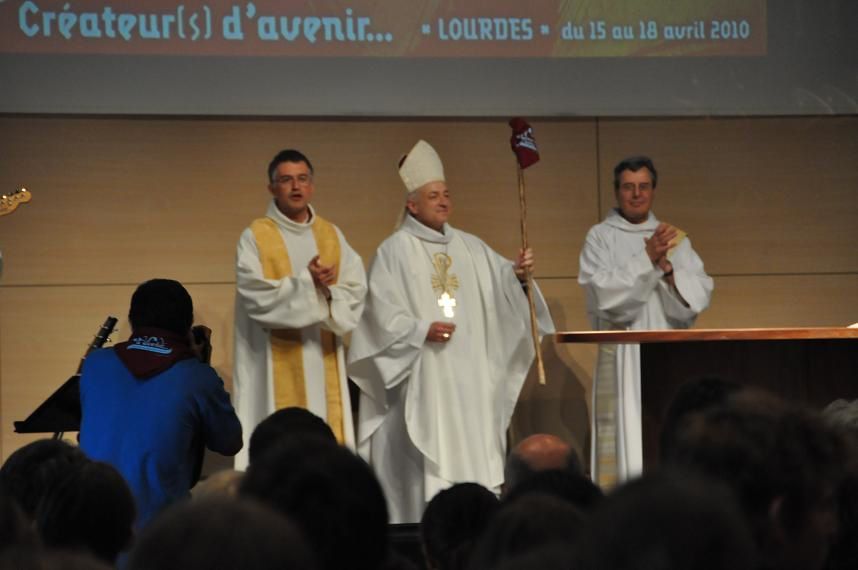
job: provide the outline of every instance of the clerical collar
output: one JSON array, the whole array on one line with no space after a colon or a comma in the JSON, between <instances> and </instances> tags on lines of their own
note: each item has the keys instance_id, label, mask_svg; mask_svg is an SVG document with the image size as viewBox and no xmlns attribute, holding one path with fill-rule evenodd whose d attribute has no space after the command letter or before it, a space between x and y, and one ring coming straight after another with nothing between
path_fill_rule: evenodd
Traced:
<instances>
[{"instance_id":1,"label":"clerical collar","mask_svg":"<svg viewBox=\"0 0 858 570\"><path fill-rule=\"evenodd\" d=\"M621 230L632 232L648 232L654 230L658 227L659 222L654 213L650 211L647 220L638 224L634 224L625 219L621 214L617 208L613 208L604 221L608 224Z\"/></svg>"},{"instance_id":2,"label":"clerical collar","mask_svg":"<svg viewBox=\"0 0 858 570\"><path fill-rule=\"evenodd\" d=\"M443 227L444 233L439 232L423 224L411 215L406 215L400 227L400 229L409 233L422 240L437 243L448 244L452 239L453 228L446 222Z\"/></svg>"},{"instance_id":3,"label":"clerical collar","mask_svg":"<svg viewBox=\"0 0 858 570\"><path fill-rule=\"evenodd\" d=\"M308 204L310 216L306 222L297 222L289 218L281 212L277 206L275 201L271 199L266 215L277 223L281 227L293 233L301 233L310 230L316 218L314 210L312 206Z\"/></svg>"}]
</instances>

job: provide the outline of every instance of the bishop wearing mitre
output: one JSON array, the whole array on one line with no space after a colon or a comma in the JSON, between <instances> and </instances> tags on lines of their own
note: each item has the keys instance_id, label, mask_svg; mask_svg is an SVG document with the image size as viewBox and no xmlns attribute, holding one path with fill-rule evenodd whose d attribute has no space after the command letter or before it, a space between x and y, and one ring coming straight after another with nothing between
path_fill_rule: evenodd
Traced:
<instances>
[{"instance_id":1,"label":"bishop wearing mitre","mask_svg":"<svg viewBox=\"0 0 858 570\"><path fill-rule=\"evenodd\" d=\"M524 287L527 272L534 264L531 250L519 251L515 262L501 256L479 238L448 225L453 204L440 157L430 144L420 140L399 163L399 173L407 192L399 228L380 245L368 271L368 293L365 310L352 336L347 373L361 390L357 440L359 453L373 466L387 497L391 523L418 522L428 501L439 491L458 482L476 482L498 493L503 482L506 432L520 391L534 357L528 301ZM553 333L554 326L545 301L534 282L534 297L540 334Z\"/></svg>"}]
</instances>

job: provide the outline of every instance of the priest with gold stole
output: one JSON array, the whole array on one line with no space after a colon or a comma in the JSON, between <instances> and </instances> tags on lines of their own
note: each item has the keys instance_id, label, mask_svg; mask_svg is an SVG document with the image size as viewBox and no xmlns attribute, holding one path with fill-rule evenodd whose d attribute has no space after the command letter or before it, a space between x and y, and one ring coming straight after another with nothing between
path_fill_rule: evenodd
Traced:
<instances>
[{"instance_id":1,"label":"priest with gold stole","mask_svg":"<svg viewBox=\"0 0 858 570\"><path fill-rule=\"evenodd\" d=\"M373 467L387 496L391 523L418 522L428 501L439 491L457 482L476 482L498 493L503 482L506 432L519 393L534 356L527 296L523 288L526 268L533 266L532 251L520 251L515 262L505 259L478 238L448 225L451 202L440 157L428 143L420 140L401 162L399 172L408 193L400 227L380 245L369 270L369 291L366 310L351 338L348 373L361 390L357 449ZM553 323L538 288L534 293L541 334L553 333Z\"/></svg>"},{"instance_id":2,"label":"priest with gold stole","mask_svg":"<svg viewBox=\"0 0 858 570\"><path fill-rule=\"evenodd\" d=\"M297 150L284 150L274 157L268 168L269 190L273 197L265 217L255 220L241 235L237 249L237 289L235 309L235 353L233 389L237 412L244 428L245 446L236 458L236 469L244 469L247 464L248 440L256 425L275 410L293 406L304 407L326 420L341 443L354 448L354 431L348 390L342 337L356 326L364 306L366 279L361 258L348 244L339 228L318 215L310 204L314 192L313 169L308 159Z\"/></svg>"}]
</instances>

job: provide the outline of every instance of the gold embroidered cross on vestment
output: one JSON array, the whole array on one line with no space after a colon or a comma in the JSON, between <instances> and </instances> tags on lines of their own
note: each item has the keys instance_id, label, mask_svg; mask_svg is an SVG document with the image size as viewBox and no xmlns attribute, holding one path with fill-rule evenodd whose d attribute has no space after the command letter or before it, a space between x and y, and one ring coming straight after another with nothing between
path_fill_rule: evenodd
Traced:
<instances>
[{"instance_id":1,"label":"gold embroidered cross on vestment","mask_svg":"<svg viewBox=\"0 0 858 570\"><path fill-rule=\"evenodd\" d=\"M437 302L438 306L442 308L445 317L452 318L454 315L453 307L457 306L454 294L459 285L457 276L448 271L452 263L451 257L443 252L434 253L433 260L433 265L435 269L435 273L431 278L432 286L434 291L439 294L439 298Z\"/></svg>"}]
</instances>

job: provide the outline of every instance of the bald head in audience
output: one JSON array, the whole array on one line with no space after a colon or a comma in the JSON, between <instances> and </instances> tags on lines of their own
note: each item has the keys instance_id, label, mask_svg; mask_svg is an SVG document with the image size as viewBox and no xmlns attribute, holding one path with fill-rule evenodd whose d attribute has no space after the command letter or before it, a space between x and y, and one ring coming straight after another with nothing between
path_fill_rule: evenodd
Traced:
<instances>
[{"instance_id":1,"label":"bald head in audience","mask_svg":"<svg viewBox=\"0 0 858 570\"><path fill-rule=\"evenodd\" d=\"M504 492L508 491L521 481L534 473L549 470L568 470L578 474L581 474L581 465L577 453L568 443L556 436L549 434L534 434L522 440L513 448L508 457L505 469L505 475Z\"/></svg>"}]
</instances>

